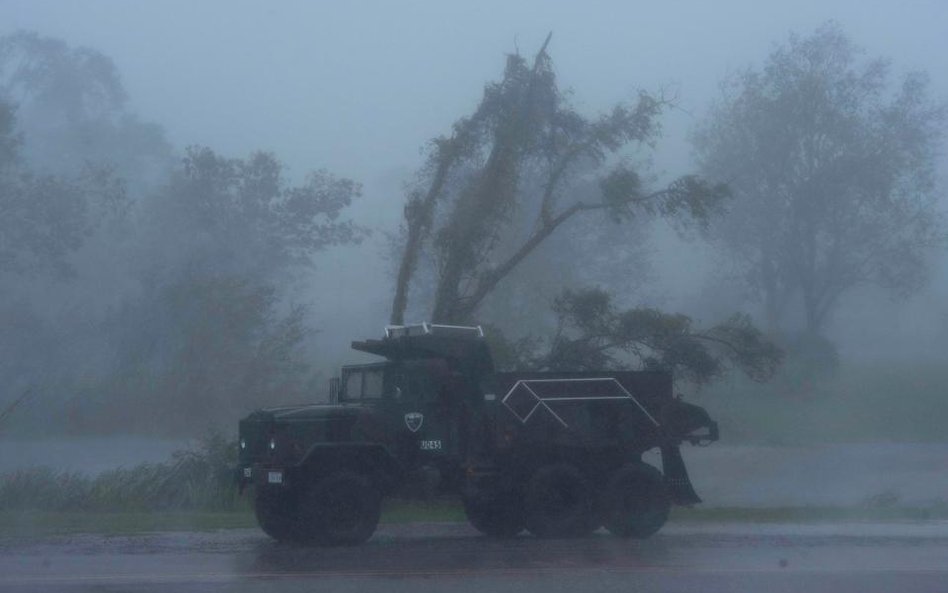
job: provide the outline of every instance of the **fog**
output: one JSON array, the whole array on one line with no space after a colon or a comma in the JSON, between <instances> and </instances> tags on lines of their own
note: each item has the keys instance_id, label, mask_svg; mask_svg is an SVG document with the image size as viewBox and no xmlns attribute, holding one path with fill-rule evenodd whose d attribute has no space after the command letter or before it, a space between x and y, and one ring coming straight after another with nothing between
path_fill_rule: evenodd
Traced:
<instances>
[{"instance_id":1,"label":"fog","mask_svg":"<svg viewBox=\"0 0 948 593\"><path fill-rule=\"evenodd\" d=\"M689 137L721 96L722 78L762 62L792 31L805 36L832 19L867 56L889 59L894 79L911 69L928 72L932 99L948 99L948 71L944 66L948 6L941 2L682 2L649 5L621 2L480 2L462 6L431 2L321 4L306 2L53 2L0 0L0 36L25 31L95 50L112 59L127 97L121 112L158 131L149 154L157 170L173 169L191 145L210 147L219 157L243 159L262 149L282 161L287 185L303 185L315 169L362 184L361 193L340 214L367 232L360 244L332 245L313 255L313 267L273 272L266 280L280 285L275 307L283 315L292 303L307 305L304 346L311 368L294 395L318 393L340 363L364 359L347 349L351 340L377 336L388 321L398 255L392 247L403 221L405 187L424 163L423 148L476 108L486 83L498 80L510 52L531 58L552 30L550 53L560 87L570 89L576 110L593 117L645 90L674 97L675 106L662 114L654 152L634 156L649 161L648 176L659 185L698 168ZM17 413L35 429L80 387L93 398L95 377L114 369L114 338L142 319L120 315L126 295L146 298L151 286L135 275L152 265L168 271L196 246L168 238L171 225L155 231L136 229L152 248L100 232L72 257L78 276L64 281L4 280L19 295L6 319L22 319L31 307L44 324L69 328L67 335L51 333L54 344L29 344L38 358L7 372L0 405L11 401L40 377L57 377ZM901 301L871 287L851 292L831 316L824 333L838 348L842 364L943 363L948 334L948 257L944 248L930 251L930 282ZM761 321L761 307L726 276L728 258L695 233L684 236L657 222L645 237L643 266L630 272L648 279L623 297L625 306L643 304L690 315L707 326L739 310ZM62 167L53 148L38 145L43 112L20 107L25 156L37 169ZM126 174L133 215L153 216L141 199L167 184L164 172L153 177L118 164L118 175ZM93 421L82 424L55 422L66 431L122 430ZM948 160L941 152L935 165L940 197L948 171ZM230 420L250 410L239 407L276 402L248 398L224 415ZM177 429L138 423L132 431L181 434ZM61 358L71 360L71 369L43 370ZM427 312L415 304L408 315L419 322ZM555 261L559 254L549 249L535 255ZM201 428L193 422L183 432L192 437ZM170 323L152 318L154 329ZM13 428L23 437L34 429ZM220 244L236 250L240 241ZM150 351L154 362L166 354Z\"/></svg>"}]
</instances>

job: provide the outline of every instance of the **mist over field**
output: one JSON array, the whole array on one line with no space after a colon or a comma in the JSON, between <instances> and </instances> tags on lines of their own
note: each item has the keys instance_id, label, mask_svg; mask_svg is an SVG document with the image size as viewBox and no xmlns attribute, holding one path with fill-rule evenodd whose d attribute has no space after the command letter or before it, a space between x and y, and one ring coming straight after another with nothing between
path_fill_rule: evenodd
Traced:
<instances>
[{"instance_id":1,"label":"mist over field","mask_svg":"<svg viewBox=\"0 0 948 593\"><path fill-rule=\"evenodd\" d=\"M680 391L720 418L724 443L772 447L869 442L944 443L948 418L948 257L945 220L948 159L944 150L948 5L938 2L680 2L657 5L618 2L402 3L29 1L0 0L0 415L0 471L28 463L60 467L61 443L92 438L90 469L159 460L173 448L216 431L233 439L237 420L257 407L325 399L340 364L369 360L348 348L351 340L378 337L390 320L414 222L407 213L431 187L438 165L450 165L444 147L470 124L473 149L452 170L440 209L418 226L421 246L406 284L402 320L485 324L512 364L672 368ZM487 170L490 136L504 125L502 108L484 101L485 89L531 68L550 32L542 63L556 79L549 100L556 124L523 146L519 178L495 192L509 201L465 210L466 182ZM819 118L786 106L775 90L805 73L828 77ZM531 234L579 202L595 206L565 221L500 277L496 274ZM827 145L824 169L807 170L790 130L802 130L799 144ZM572 143L582 154L546 198L548 172ZM739 339L743 351L691 349L693 336ZM635 199L667 190L670 201L640 207ZM128 434L132 459L106 439ZM458 220L480 230L462 243ZM650 314L650 327L618 331Z\"/></svg>"}]
</instances>

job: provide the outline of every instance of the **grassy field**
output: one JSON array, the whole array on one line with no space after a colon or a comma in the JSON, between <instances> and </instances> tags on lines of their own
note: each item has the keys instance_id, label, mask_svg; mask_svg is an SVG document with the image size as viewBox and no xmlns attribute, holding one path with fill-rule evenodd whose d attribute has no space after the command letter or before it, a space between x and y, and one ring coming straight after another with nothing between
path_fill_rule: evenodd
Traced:
<instances>
[{"instance_id":1,"label":"grassy field","mask_svg":"<svg viewBox=\"0 0 948 593\"><path fill-rule=\"evenodd\" d=\"M194 511L128 512L108 512L2 511L0 515L0 538L22 538L89 533L108 535L115 535L167 531L211 531L223 529L248 528L256 526L253 514L247 511L209 512Z\"/></svg>"},{"instance_id":2,"label":"grassy field","mask_svg":"<svg viewBox=\"0 0 948 593\"><path fill-rule=\"evenodd\" d=\"M246 509L225 512L189 511L129 512L60 512L44 511L0 512L0 539L16 539L79 534L124 535L153 532L196 531L213 531L230 529L257 528L252 512ZM920 521L948 519L948 505L929 508L795 507L765 508L674 508L671 523L801 523L869 521ZM452 500L439 500L430 503L398 501L388 502L383 512L382 523L442 522L465 522L463 510L457 502Z\"/></svg>"},{"instance_id":3,"label":"grassy field","mask_svg":"<svg viewBox=\"0 0 948 593\"><path fill-rule=\"evenodd\" d=\"M706 407L721 426L722 441L732 444L798 445L853 442L948 442L948 366L935 364L844 364L833 378L811 382L800 377L764 384L757 384L737 376L722 381L688 399Z\"/></svg>"},{"instance_id":4,"label":"grassy field","mask_svg":"<svg viewBox=\"0 0 948 593\"><path fill-rule=\"evenodd\" d=\"M672 514L672 521L683 523L695 522L714 523L792 523L861 522L923 521L948 519L948 506L922 508L900 507L752 507L689 508L674 508Z\"/></svg>"},{"instance_id":5,"label":"grassy field","mask_svg":"<svg viewBox=\"0 0 948 593\"><path fill-rule=\"evenodd\" d=\"M247 504L240 504L232 511L127 511L105 512L69 511L0 511L0 537L16 538L21 537L91 533L112 535L164 531L213 531L222 529L253 528L257 525L252 511ZM415 502L387 500L383 509L382 523L451 522L465 521L463 510L458 502L453 500L437 500L430 502Z\"/></svg>"},{"instance_id":6,"label":"grassy field","mask_svg":"<svg viewBox=\"0 0 948 593\"><path fill-rule=\"evenodd\" d=\"M705 407L720 424L723 443L777 446L864 442L948 442L948 366L931 364L847 365L843 365L832 379L812 383L798 377L761 385L734 376L688 398ZM235 499L230 469L235 445L220 437L205 440L197 449L180 452L166 462L109 471L95 477L34 467L0 476L0 537L77 533L133 533L175 530L213 530L256 526L246 498ZM785 522L948 519L948 503L924 508L905 508L897 506L837 507L725 508L675 509L674 521ZM456 502L410 503L395 501L386 505L383 520L389 522L436 521L464 521L463 511Z\"/></svg>"}]
</instances>

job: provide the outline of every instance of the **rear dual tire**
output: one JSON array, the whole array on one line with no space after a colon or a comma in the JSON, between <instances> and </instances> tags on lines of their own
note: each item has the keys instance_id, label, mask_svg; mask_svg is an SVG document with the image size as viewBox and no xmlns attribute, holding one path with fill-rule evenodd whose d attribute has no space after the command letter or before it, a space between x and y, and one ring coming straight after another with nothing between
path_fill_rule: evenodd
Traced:
<instances>
[{"instance_id":1,"label":"rear dual tire","mask_svg":"<svg viewBox=\"0 0 948 593\"><path fill-rule=\"evenodd\" d=\"M655 534L666 522L670 513L671 501L662 473L656 468L643 462L635 462L623 466L611 476L602 492L600 503L603 524L609 532L619 537L643 539Z\"/></svg>"},{"instance_id":2,"label":"rear dual tire","mask_svg":"<svg viewBox=\"0 0 948 593\"><path fill-rule=\"evenodd\" d=\"M643 462L633 462L621 467L612 474L597 495L591 481L575 466L565 463L546 465L536 470L527 482L524 494L524 517L527 529L539 538L576 537L586 535L603 526L611 533L619 537L644 539L659 531L666 522L670 513L671 501L662 473L656 468Z\"/></svg>"}]
</instances>

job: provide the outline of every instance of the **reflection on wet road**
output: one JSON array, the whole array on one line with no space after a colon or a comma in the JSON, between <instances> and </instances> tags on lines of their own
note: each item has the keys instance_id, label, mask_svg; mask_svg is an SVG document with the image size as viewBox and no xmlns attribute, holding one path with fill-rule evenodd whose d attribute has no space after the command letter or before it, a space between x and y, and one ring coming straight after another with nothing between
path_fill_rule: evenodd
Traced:
<instances>
[{"instance_id":1,"label":"reflection on wet road","mask_svg":"<svg viewBox=\"0 0 948 593\"><path fill-rule=\"evenodd\" d=\"M400 591L508 591L547 593L562 591L750 591L948 591L948 523L894 525L742 526L732 525L670 526L659 535L642 543L601 535L575 540L538 540L526 537L508 541L493 541L477 536L466 525L442 524L383 527L368 544L355 548L297 548L275 544L254 530L110 537L80 536L30 541L0 541L0 591Z\"/></svg>"}]
</instances>

